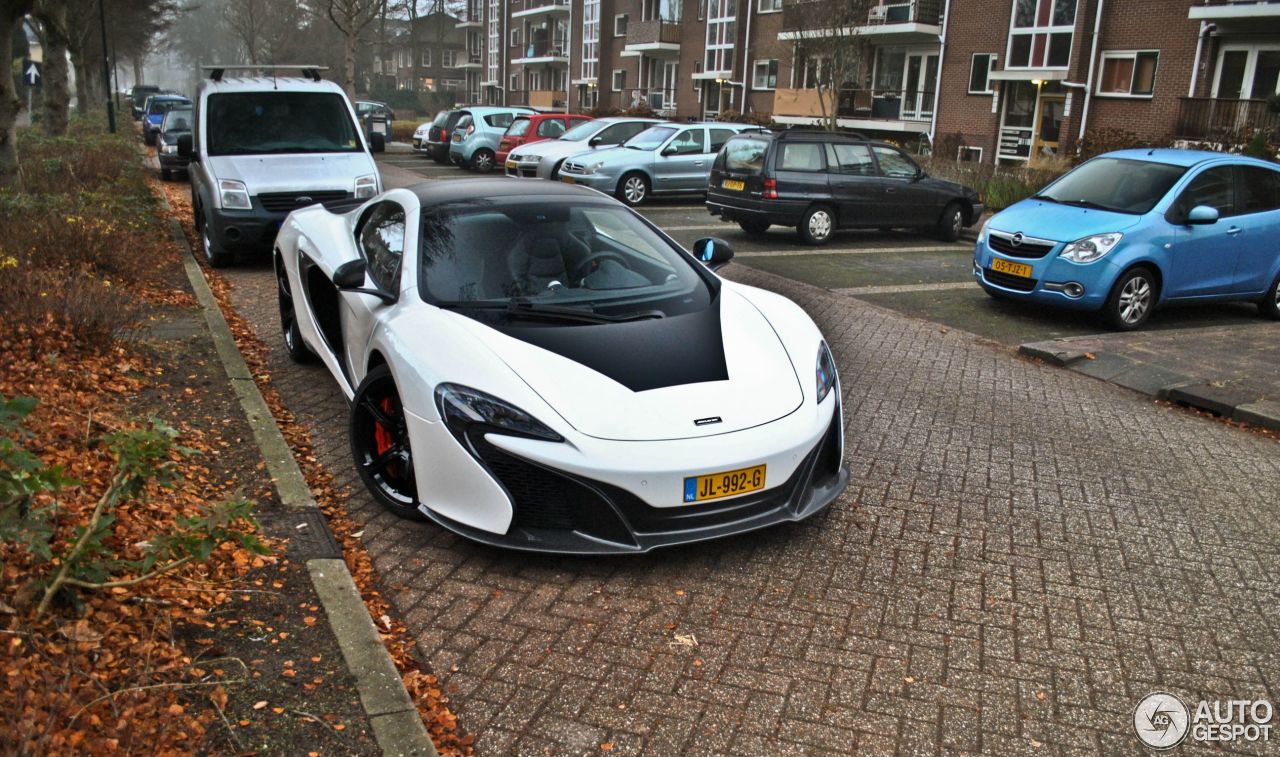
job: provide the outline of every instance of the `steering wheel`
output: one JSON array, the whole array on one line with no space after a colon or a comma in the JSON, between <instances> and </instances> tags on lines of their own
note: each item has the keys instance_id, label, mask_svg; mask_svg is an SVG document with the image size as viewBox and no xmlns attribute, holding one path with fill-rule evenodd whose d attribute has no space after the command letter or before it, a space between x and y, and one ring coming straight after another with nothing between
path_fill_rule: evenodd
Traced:
<instances>
[{"instance_id":1,"label":"steering wheel","mask_svg":"<svg viewBox=\"0 0 1280 757\"><path fill-rule=\"evenodd\" d=\"M625 259L620 254L609 251L598 251L590 254L576 265L572 279L577 280L585 277L588 273L587 269L590 264L606 259L612 259L616 261L625 268L627 267Z\"/></svg>"}]
</instances>

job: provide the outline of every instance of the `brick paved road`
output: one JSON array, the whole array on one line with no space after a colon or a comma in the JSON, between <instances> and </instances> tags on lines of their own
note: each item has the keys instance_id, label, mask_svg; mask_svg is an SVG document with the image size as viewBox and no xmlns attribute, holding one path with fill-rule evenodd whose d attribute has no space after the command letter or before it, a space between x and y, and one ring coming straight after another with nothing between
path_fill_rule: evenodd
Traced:
<instances>
[{"instance_id":1,"label":"brick paved road","mask_svg":"<svg viewBox=\"0 0 1280 757\"><path fill-rule=\"evenodd\" d=\"M410 622L425 656L455 694L456 708L482 754L584 754L612 741L614 754L955 753L1134 753L1131 715L1138 698L1157 688L1199 698L1280 698L1280 447L1274 442L1151 403L1123 390L1027 361L956 331L734 265L730 277L788 294L808 309L824 329L841 366L853 484L827 514L810 522L737 539L628 559L560 559L514 555L464 542L430 525L405 523L383 513L361 491L346 448L344 402L320 369L293 367L280 349L272 283L267 268L232 270L235 299L273 347L272 371L290 406L311 427L323 460L356 491L352 506L392 597Z\"/></svg>"}]
</instances>

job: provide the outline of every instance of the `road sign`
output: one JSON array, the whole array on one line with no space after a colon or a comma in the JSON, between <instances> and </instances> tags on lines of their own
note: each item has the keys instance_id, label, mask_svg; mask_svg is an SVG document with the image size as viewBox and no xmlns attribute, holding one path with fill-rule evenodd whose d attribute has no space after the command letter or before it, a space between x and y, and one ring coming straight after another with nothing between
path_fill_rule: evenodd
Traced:
<instances>
[{"instance_id":1,"label":"road sign","mask_svg":"<svg viewBox=\"0 0 1280 757\"><path fill-rule=\"evenodd\" d=\"M28 59L23 61L22 72L23 80L26 85L30 87L39 87L42 76L42 71L41 64Z\"/></svg>"}]
</instances>

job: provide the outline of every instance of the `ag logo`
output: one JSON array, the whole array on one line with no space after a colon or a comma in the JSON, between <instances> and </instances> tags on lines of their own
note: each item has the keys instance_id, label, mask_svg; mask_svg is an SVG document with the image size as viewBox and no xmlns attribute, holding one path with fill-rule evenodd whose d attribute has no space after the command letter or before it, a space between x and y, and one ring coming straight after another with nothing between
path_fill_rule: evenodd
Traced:
<instances>
[{"instance_id":1,"label":"ag logo","mask_svg":"<svg viewBox=\"0 0 1280 757\"><path fill-rule=\"evenodd\" d=\"M1147 746L1156 750L1168 749L1178 745L1185 739L1189 729L1189 710L1179 697L1166 692L1153 692L1141 700L1135 709L1133 717L1133 723L1136 735Z\"/></svg>"},{"instance_id":2,"label":"ag logo","mask_svg":"<svg viewBox=\"0 0 1280 757\"><path fill-rule=\"evenodd\" d=\"M1017 233L1013 234L1010 240L1011 244L1015 247L1019 247L1022 243L1024 239L1024 235L1020 232L1015 232Z\"/></svg>"}]
</instances>

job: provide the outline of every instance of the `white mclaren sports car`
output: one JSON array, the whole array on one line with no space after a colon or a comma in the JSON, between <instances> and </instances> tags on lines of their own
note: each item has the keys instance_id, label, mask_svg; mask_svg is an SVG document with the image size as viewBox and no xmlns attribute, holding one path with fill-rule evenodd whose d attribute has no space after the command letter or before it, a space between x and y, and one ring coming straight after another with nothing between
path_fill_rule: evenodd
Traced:
<instances>
[{"instance_id":1,"label":"white mclaren sports car","mask_svg":"<svg viewBox=\"0 0 1280 757\"><path fill-rule=\"evenodd\" d=\"M701 240L692 255L639 214L590 189L543 182L533 193L525 183L500 179L426 183L334 209L318 205L291 213L277 238L275 260L283 341L292 358L321 360L351 402L349 433L355 464L375 499L401 517L429 520L471 539L508 548L566 553L638 553L664 546L716 538L809 517L829 505L846 487L841 398L834 361L816 325L795 303L777 295L721 279L713 273L734 254L722 239Z\"/></svg>"}]
</instances>

